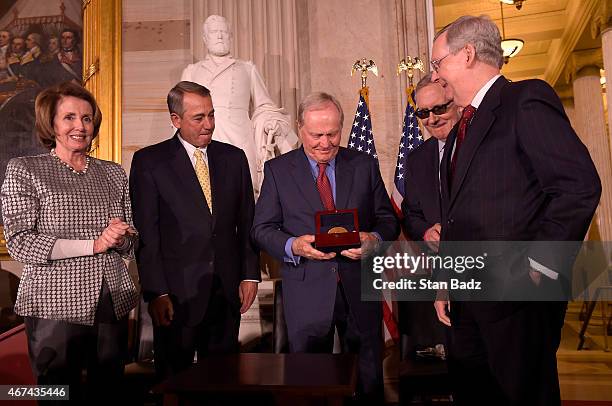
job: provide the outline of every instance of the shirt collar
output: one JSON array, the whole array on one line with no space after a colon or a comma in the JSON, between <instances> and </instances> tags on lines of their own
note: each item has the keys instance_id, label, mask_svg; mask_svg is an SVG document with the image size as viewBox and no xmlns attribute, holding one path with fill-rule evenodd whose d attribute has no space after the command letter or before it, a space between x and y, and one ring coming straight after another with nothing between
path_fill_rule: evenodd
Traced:
<instances>
[{"instance_id":1,"label":"shirt collar","mask_svg":"<svg viewBox=\"0 0 612 406\"><path fill-rule=\"evenodd\" d=\"M305 152L305 154L313 171L313 173L318 173L318 163L314 160L309 157ZM332 158L328 163L329 167L332 171L335 171L335 167L336 157Z\"/></svg>"},{"instance_id":2,"label":"shirt collar","mask_svg":"<svg viewBox=\"0 0 612 406\"><path fill-rule=\"evenodd\" d=\"M438 141L438 147L440 154L443 154L445 143L445 141L440 140L436 140Z\"/></svg>"},{"instance_id":3,"label":"shirt collar","mask_svg":"<svg viewBox=\"0 0 612 406\"><path fill-rule=\"evenodd\" d=\"M181 137L180 132L177 133L179 140L187 152L189 157L193 157L196 150L197 149L201 150L206 156L207 146L198 148L188 142Z\"/></svg>"},{"instance_id":4,"label":"shirt collar","mask_svg":"<svg viewBox=\"0 0 612 406\"><path fill-rule=\"evenodd\" d=\"M497 74L490 79L477 93L470 104L475 108L478 109L484 97L488 91L492 86L497 79L501 76L501 74Z\"/></svg>"}]
</instances>

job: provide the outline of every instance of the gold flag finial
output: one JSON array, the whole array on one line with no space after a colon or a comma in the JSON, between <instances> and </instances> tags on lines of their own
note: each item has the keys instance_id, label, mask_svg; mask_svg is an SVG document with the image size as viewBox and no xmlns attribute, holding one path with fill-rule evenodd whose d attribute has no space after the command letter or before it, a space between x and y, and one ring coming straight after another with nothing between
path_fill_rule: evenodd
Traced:
<instances>
[{"instance_id":1,"label":"gold flag finial","mask_svg":"<svg viewBox=\"0 0 612 406\"><path fill-rule=\"evenodd\" d=\"M406 58L401 60L398 65L397 71L397 75L400 75L402 71L406 71L407 73L409 83L409 87L413 86L413 82L414 70L417 69L424 73L424 65L422 61L419 57L412 58L411 56L407 56Z\"/></svg>"},{"instance_id":2,"label":"gold flag finial","mask_svg":"<svg viewBox=\"0 0 612 406\"><path fill-rule=\"evenodd\" d=\"M372 59L368 60L365 58L360 59L362 60L357 60L353 65L351 69L351 77L357 71L361 71L361 76L362 88L366 88L367 74L368 69L378 77L378 69L376 65Z\"/></svg>"}]
</instances>

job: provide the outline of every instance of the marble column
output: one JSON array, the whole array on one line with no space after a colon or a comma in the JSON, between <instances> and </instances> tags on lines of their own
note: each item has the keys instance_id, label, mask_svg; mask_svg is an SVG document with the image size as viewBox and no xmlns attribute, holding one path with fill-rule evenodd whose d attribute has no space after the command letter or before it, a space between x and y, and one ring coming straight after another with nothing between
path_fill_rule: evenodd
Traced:
<instances>
[{"instance_id":1,"label":"marble column","mask_svg":"<svg viewBox=\"0 0 612 406\"><path fill-rule=\"evenodd\" d=\"M576 115L574 103L574 99L573 90L571 85L564 85L555 87L555 90L561 101L572 126L575 130L577 124L576 123Z\"/></svg>"},{"instance_id":2,"label":"marble column","mask_svg":"<svg viewBox=\"0 0 612 406\"><path fill-rule=\"evenodd\" d=\"M607 129L605 142L602 141L599 145L602 149L599 153L601 159L608 162L608 170L610 165L612 153L610 146L612 139L612 134L610 125L612 122L612 112L611 108L612 96L611 92L612 80L612 2L609 0L600 0L598 8L591 22L591 33L593 38L596 39L601 35L601 56L598 58L602 61L596 65L604 68L605 72L606 86L605 100L607 105L607 118ZM609 178L610 174L600 172L600 177L602 177L602 186L604 187L601 200L603 202L610 200L609 189L606 191L606 186L610 185L612 182ZM610 233L602 233L602 240L607 241L611 240ZM604 228L612 228L610 224L612 220L609 216ZM604 220L599 220L600 225Z\"/></svg>"},{"instance_id":3,"label":"marble column","mask_svg":"<svg viewBox=\"0 0 612 406\"><path fill-rule=\"evenodd\" d=\"M573 127L576 128L576 117L575 111L574 100L569 98L565 99L561 99L563 106L568 117Z\"/></svg>"},{"instance_id":4,"label":"marble column","mask_svg":"<svg viewBox=\"0 0 612 406\"><path fill-rule=\"evenodd\" d=\"M606 94L606 100L608 108L608 124L612 122L612 111L610 108L612 100L612 92L610 91L612 84L612 1L608 0L600 0L597 10L591 21L591 33L594 40L601 36L601 48L603 64L603 68L605 71L606 85L607 89ZM609 144L612 140L612 134L609 124L608 130Z\"/></svg>"},{"instance_id":5,"label":"marble column","mask_svg":"<svg viewBox=\"0 0 612 406\"><path fill-rule=\"evenodd\" d=\"M603 99L600 81L600 67L595 65L587 65L577 70L576 77L573 82L576 130L578 134L587 147L598 171L602 184L602 195L597 212L597 224L603 241L612 241L612 170L609 145L604 112Z\"/></svg>"}]
</instances>

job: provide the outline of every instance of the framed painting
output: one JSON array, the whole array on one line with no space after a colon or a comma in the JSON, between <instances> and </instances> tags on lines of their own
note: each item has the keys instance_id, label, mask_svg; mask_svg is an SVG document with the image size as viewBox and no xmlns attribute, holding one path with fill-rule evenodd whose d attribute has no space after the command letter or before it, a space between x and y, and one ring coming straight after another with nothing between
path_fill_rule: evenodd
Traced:
<instances>
[{"instance_id":1,"label":"framed painting","mask_svg":"<svg viewBox=\"0 0 612 406\"><path fill-rule=\"evenodd\" d=\"M34 127L34 103L37 95L48 86L65 81L80 83L91 91L97 99L103 114L103 121L99 135L92 149L92 155L104 159L120 162L121 140L121 0L114 0L3 0L0 4L0 185L3 181L8 161L14 157L37 154L47 152L38 143ZM9 260L3 232L0 236L0 259Z\"/></svg>"}]
</instances>

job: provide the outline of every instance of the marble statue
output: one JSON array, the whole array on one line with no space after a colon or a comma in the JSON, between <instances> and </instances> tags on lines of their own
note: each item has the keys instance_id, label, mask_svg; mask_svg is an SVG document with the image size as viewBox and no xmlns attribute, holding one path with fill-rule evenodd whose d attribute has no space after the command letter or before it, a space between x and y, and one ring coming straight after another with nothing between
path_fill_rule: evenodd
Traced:
<instances>
[{"instance_id":1,"label":"marble statue","mask_svg":"<svg viewBox=\"0 0 612 406\"><path fill-rule=\"evenodd\" d=\"M208 53L204 59L188 66L184 69L181 79L198 83L207 87L211 92L214 103L216 123L214 139L234 145L244 150L248 160L252 178L255 196L258 197L263 178L263 163L278 154L290 151L297 146L298 139L290 124L290 117L283 109L278 107L270 97L262 77L253 63L233 58L230 54L230 47L232 35L228 22L223 16L210 15L203 24L203 37Z\"/></svg>"}]
</instances>

